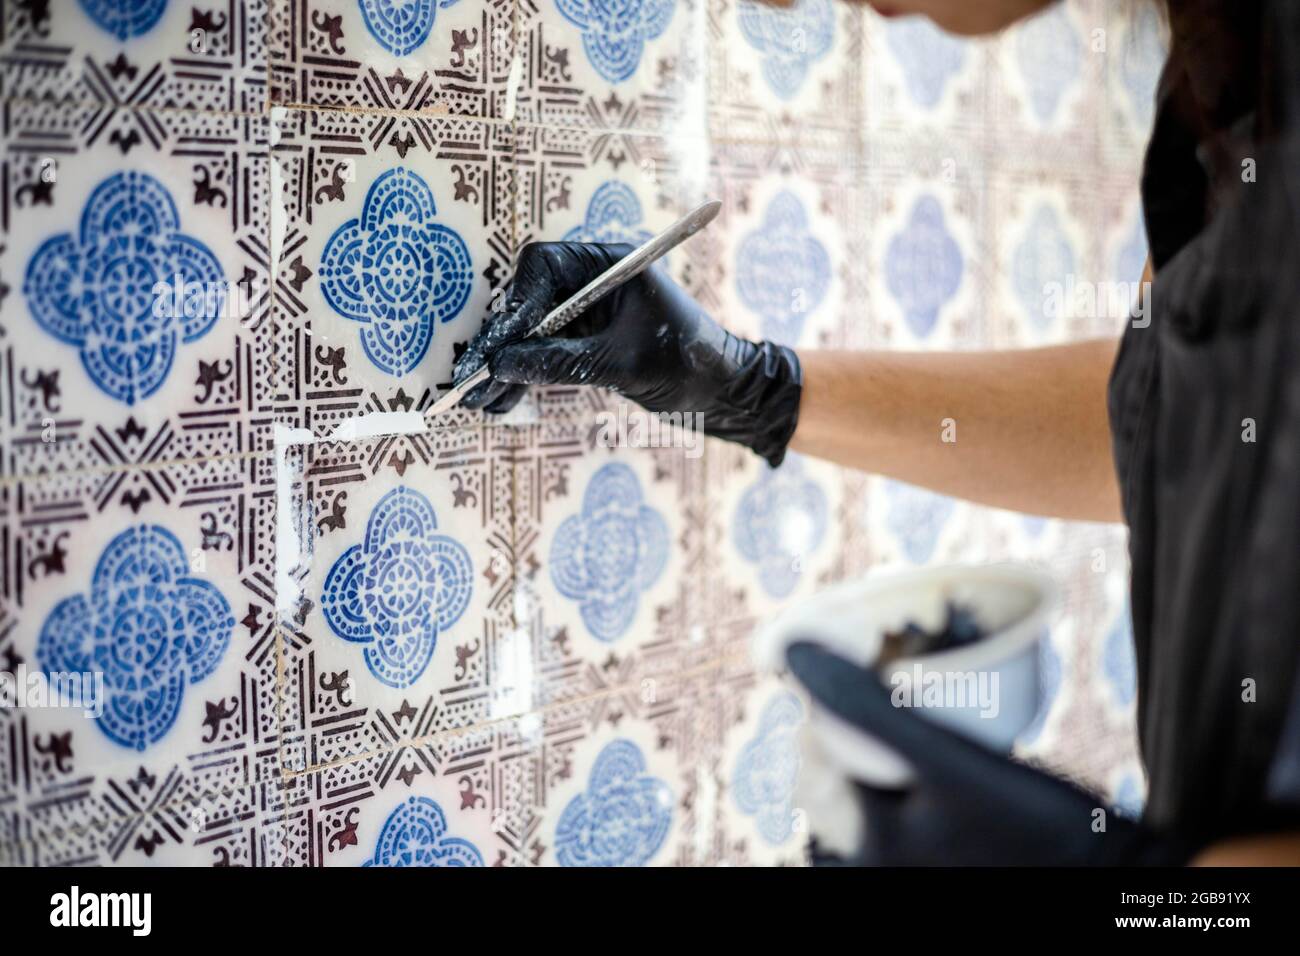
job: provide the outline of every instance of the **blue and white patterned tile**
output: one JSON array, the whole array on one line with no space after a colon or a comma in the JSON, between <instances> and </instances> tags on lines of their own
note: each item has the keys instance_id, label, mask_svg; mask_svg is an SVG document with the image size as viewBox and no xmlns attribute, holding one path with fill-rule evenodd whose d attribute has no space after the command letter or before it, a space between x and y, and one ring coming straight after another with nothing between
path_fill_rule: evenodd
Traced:
<instances>
[{"instance_id":1,"label":"blue and white patterned tile","mask_svg":"<svg viewBox=\"0 0 1300 956\"><path fill-rule=\"evenodd\" d=\"M986 559L980 509L965 502L896 480L873 477L870 482L870 499L863 518L874 546L874 556L878 566L887 567L919 566Z\"/></svg>"},{"instance_id":2,"label":"blue and white patterned tile","mask_svg":"<svg viewBox=\"0 0 1300 956\"><path fill-rule=\"evenodd\" d=\"M707 62L705 0L634 0L614 5L592 0L520 0L518 7L519 54L523 72L518 94L518 118L524 122L578 128L636 130L678 135L702 135L707 127L704 100Z\"/></svg>"},{"instance_id":3,"label":"blue and white patterned tile","mask_svg":"<svg viewBox=\"0 0 1300 956\"><path fill-rule=\"evenodd\" d=\"M1001 166L1083 170L1095 173L1098 164L1103 77L1110 41L1104 9L1093 0L1069 0L1057 3L1000 35L991 46L990 99L987 117L991 143Z\"/></svg>"},{"instance_id":4,"label":"blue and white patterned tile","mask_svg":"<svg viewBox=\"0 0 1300 956\"><path fill-rule=\"evenodd\" d=\"M831 0L798 0L782 5L764 3L759 0L709 0L708 15L710 24L708 105L711 131L734 137L736 124L747 125L757 116L805 131L825 127L854 130L862 105L861 45L863 12L857 4L836 3Z\"/></svg>"},{"instance_id":5,"label":"blue and white patterned tile","mask_svg":"<svg viewBox=\"0 0 1300 956\"><path fill-rule=\"evenodd\" d=\"M946 33L922 16L885 20L868 10L864 17L861 70L865 90L863 107L864 129L874 137L907 131L917 135L929 134L946 140L981 129L988 92L991 41L959 37Z\"/></svg>"},{"instance_id":6,"label":"blue and white patterned tile","mask_svg":"<svg viewBox=\"0 0 1300 956\"><path fill-rule=\"evenodd\" d=\"M711 439L707 442L709 539L706 612L710 623L734 619L765 620L788 603L809 595L845 576L845 552L842 548L848 516L860 504L846 497L843 471L832 464L791 452L776 470L742 446Z\"/></svg>"},{"instance_id":7,"label":"blue and white patterned tile","mask_svg":"<svg viewBox=\"0 0 1300 956\"><path fill-rule=\"evenodd\" d=\"M269 35L270 95L273 104L321 108L363 108L511 120L512 66L516 61L515 2L508 0L271 0Z\"/></svg>"},{"instance_id":8,"label":"blue and white patterned tile","mask_svg":"<svg viewBox=\"0 0 1300 956\"><path fill-rule=\"evenodd\" d=\"M450 384L453 361L489 313L493 292L502 286L513 255L513 136L505 125L394 114L277 110L274 161L285 216L276 235L277 263L274 309L277 364L277 404L281 420L325 438L350 419L376 412L419 412ZM439 426L481 423L481 414L458 411L441 417Z\"/></svg>"},{"instance_id":9,"label":"blue and white patterned tile","mask_svg":"<svg viewBox=\"0 0 1300 956\"><path fill-rule=\"evenodd\" d=\"M842 346L850 339L850 325L866 323L869 311L863 299L863 251L865 246L861 197L850 168L834 169L828 156L814 169L771 162L778 151L765 144L728 144L714 152L711 195L723 201L723 210L711 229L702 261L711 267L700 284L704 304L723 325L751 339L772 341L792 347L823 348ZM805 155L819 153L810 147Z\"/></svg>"},{"instance_id":10,"label":"blue and white patterned tile","mask_svg":"<svg viewBox=\"0 0 1300 956\"><path fill-rule=\"evenodd\" d=\"M17 475L84 469L122 468L190 458L256 454L270 447L272 412L268 265L270 182L266 118L173 111L150 112L10 102L1 118L5 158L0 176L5 202L0 268L4 292L0 378L6 397L6 473Z\"/></svg>"},{"instance_id":11,"label":"blue and white patterned tile","mask_svg":"<svg viewBox=\"0 0 1300 956\"><path fill-rule=\"evenodd\" d=\"M727 862L745 866L802 865L806 862L807 818L797 799L797 786L803 763L801 737L806 718L806 704L783 681L771 676L756 676L744 682L727 681L719 693L726 698L723 708L727 715L720 744L717 770L725 781L720 800L726 835Z\"/></svg>"},{"instance_id":12,"label":"blue and white patterned tile","mask_svg":"<svg viewBox=\"0 0 1300 956\"><path fill-rule=\"evenodd\" d=\"M982 190L984 171L978 158L949 156L922 166L879 169L868 183L871 230L867 271L871 304L868 343L875 347L930 349L970 347L981 344L985 326L986 288L983 236L987 212Z\"/></svg>"},{"instance_id":13,"label":"blue and white patterned tile","mask_svg":"<svg viewBox=\"0 0 1300 956\"><path fill-rule=\"evenodd\" d=\"M0 45L0 95L51 102L95 103L115 107L254 113L263 112L266 96L266 21L268 0L227 0L221 3L186 3L175 0L49 0L37 3L5 3Z\"/></svg>"},{"instance_id":14,"label":"blue and white patterned tile","mask_svg":"<svg viewBox=\"0 0 1300 956\"><path fill-rule=\"evenodd\" d=\"M528 126L519 131L516 156L517 195L514 215L516 248L535 242L570 240L639 244L661 230L710 197L709 146L705 139L688 136L670 138L623 132L600 133L557 126ZM538 416L588 420L612 401L604 391L587 388L559 387L531 390ZM697 296L709 275L703 264L712 252L716 224L656 265Z\"/></svg>"},{"instance_id":15,"label":"blue and white patterned tile","mask_svg":"<svg viewBox=\"0 0 1300 956\"><path fill-rule=\"evenodd\" d=\"M699 726L697 699L693 696L650 698L634 692L608 695L543 713L536 731L542 743L537 751L536 777L539 788L529 818L528 866L627 867L693 865L711 861L715 821L701 814L707 741Z\"/></svg>"},{"instance_id":16,"label":"blue and white patterned tile","mask_svg":"<svg viewBox=\"0 0 1300 956\"><path fill-rule=\"evenodd\" d=\"M989 188L992 245L988 250L997 279L991 284L987 344L993 346L1043 345L1085 337L1100 331L1097 297L1111 277L1101 269L1097 194L1080 178L1025 176L1009 174L996 177Z\"/></svg>"},{"instance_id":17,"label":"blue and white patterned tile","mask_svg":"<svg viewBox=\"0 0 1300 956\"><path fill-rule=\"evenodd\" d=\"M518 866L527 852L525 827L536 786L536 734L527 734L516 720L501 720L487 725L443 734L415 745L401 746L293 776L287 785L285 827L289 866L436 867Z\"/></svg>"},{"instance_id":18,"label":"blue and white patterned tile","mask_svg":"<svg viewBox=\"0 0 1300 956\"><path fill-rule=\"evenodd\" d=\"M632 447L639 409L624 405L627 426L622 425L615 410L608 419L544 423L520 431L515 455L515 551L518 619L530 635L533 708L675 673L684 664L690 629L703 618L705 470L703 435L689 434L695 447ZM658 438L667 446L677 439L665 431Z\"/></svg>"},{"instance_id":19,"label":"blue and white patterned tile","mask_svg":"<svg viewBox=\"0 0 1300 956\"><path fill-rule=\"evenodd\" d=\"M512 475L502 429L439 429L345 443L318 443L297 447L291 464L290 510L304 551L286 565L278 593L284 628L282 708L285 767L293 773L528 709L517 682L529 678L516 659L529 655L513 628Z\"/></svg>"},{"instance_id":20,"label":"blue and white patterned tile","mask_svg":"<svg viewBox=\"0 0 1300 956\"><path fill-rule=\"evenodd\" d=\"M81 472L18 480L4 486L4 610L0 625L0 657L31 705L0 711L5 730L0 748L0 803L20 820L21 835L31 839L66 828L128 818L209 792L232 790L277 777L278 714L276 710L275 495L266 462L217 460L111 472ZM70 690L87 685L90 707L51 690L51 676L90 675L64 681Z\"/></svg>"}]
</instances>

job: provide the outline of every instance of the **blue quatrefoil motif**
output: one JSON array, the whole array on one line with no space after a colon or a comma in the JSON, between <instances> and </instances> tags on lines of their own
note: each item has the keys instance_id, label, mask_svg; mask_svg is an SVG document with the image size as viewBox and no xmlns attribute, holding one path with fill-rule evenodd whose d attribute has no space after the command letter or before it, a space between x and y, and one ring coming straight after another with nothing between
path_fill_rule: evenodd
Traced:
<instances>
[{"instance_id":1,"label":"blue quatrefoil motif","mask_svg":"<svg viewBox=\"0 0 1300 956\"><path fill-rule=\"evenodd\" d=\"M801 763L798 730L803 718L803 706L793 694L782 693L771 700L763 712L756 736L745 745L738 759L733 779L732 791L737 804L743 814L754 817L760 834L769 844L779 845L791 836L794 822L793 800Z\"/></svg>"},{"instance_id":2,"label":"blue quatrefoil motif","mask_svg":"<svg viewBox=\"0 0 1300 956\"><path fill-rule=\"evenodd\" d=\"M745 560L757 564L760 584L770 596L783 599L795 589L801 576L804 562L821 544L827 528L828 508L825 494L817 483L804 475L801 456L790 454L780 467L773 469L765 465L759 478L742 496L735 515L733 531L735 546Z\"/></svg>"},{"instance_id":3,"label":"blue quatrefoil motif","mask_svg":"<svg viewBox=\"0 0 1300 956\"><path fill-rule=\"evenodd\" d=\"M1071 21L1066 5L1061 4L1037 16L1019 28L1015 40L1016 55L1034 113L1041 125L1052 122L1064 94L1072 84L1079 81L1082 62L1082 43Z\"/></svg>"},{"instance_id":4,"label":"blue quatrefoil motif","mask_svg":"<svg viewBox=\"0 0 1300 956\"><path fill-rule=\"evenodd\" d=\"M640 483L631 468L619 462L603 465L591 478L585 491L580 514L568 516L557 530L551 545L550 570L556 589L565 597L580 602L582 619L592 635L601 641L612 642L626 633L635 618L641 592L651 587L667 565L669 536L668 525L659 511L644 502Z\"/></svg>"},{"instance_id":5,"label":"blue quatrefoil motif","mask_svg":"<svg viewBox=\"0 0 1300 956\"><path fill-rule=\"evenodd\" d=\"M884 488L887 505L887 525L896 536L907 559L914 564L924 564L932 557L947 523L957 509L954 499L902 482L887 481Z\"/></svg>"},{"instance_id":6,"label":"blue quatrefoil motif","mask_svg":"<svg viewBox=\"0 0 1300 956\"><path fill-rule=\"evenodd\" d=\"M835 12L831 0L797 0L789 7L779 8L754 0L740 0L738 7L739 26L746 41L762 55L761 70L767 85L778 98L787 101L796 95L805 81L811 64L825 56L834 44Z\"/></svg>"},{"instance_id":7,"label":"blue quatrefoil motif","mask_svg":"<svg viewBox=\"0 0 1300 956\"><path fill-rule=\"evenodd\" d=\"M572 799L565 808L558 823L554 841L558 862L564 867L636 867L644 865L653 858L665 841L671 825L674 798L666 783L648 773L645 758L636 744L621 738L606 745L599 755L591 771L586 791Z\"/></svg>"},{"instance_id":8,"label":"blue quatrefoil motif","mask_svg":"<svg viewBox=\"0 0 1300 956\"><path fill-rule=\"evenodd\" d=\"M438 533L435 510L419 492L399 486L385 494L369 516L362 544L350 547L337 559L326 576L320 603L327 622L339 638L364 645L364 658L371 672L382 682L396 688L408 687L422 675L432 657L439 635L453 625L465 611L471 598L473 570L467 550L451 537Z\"/></svg>"},{"instance_id":9,"label":"blue quatrefoil motif","mask_svg":"<svg viewBox=\"0 0 1300 956\"><path fill-rule=\"evenodd\" d=\"M124 41L133 36L140 36L150 31L159 21L167 5L167 0L79 0L83 10L99 27Z\"/></svg>"},{"instance_id":10,"label":"blue quatrefoil motif","mask_svg":"<svg viewBox=\"0 0 1300 956\"><path fill-rule=\"evenodd\" d=\"M811 233L804 208L795 194L783 191L771 200L759 229L745 237L737 252L737 289L742 302L761 317L762 335L771 341L792 346L799 340L807 314L817 308L826 294L830 279L830 260L825 248Z\"/></svg>"},{"instance_id":11,"label":"blue quatrefoil motif","mask_svg":"<svg viewBox=\"0 0 1300 956\"><path fill-rule=\"evenodd\" d=\"M961 283L964 264L960 248L946 228L943 211L937 199L931 196L921 196L914 205L910 218L904 229L891 239L885 253L885 272L887 288L900 307L913 334L921 338L928 336L937 324L940 309L957 291Z\"/></svg>"},{"instance_id":12,"label":"blue quatrefoil motif","mask_svg":"<svg viewBox=\"0 0 1300 956\"><path fill-rule=\"evenodd\" d=\"M455 231L434 221L436 210L433 194L423 178L400 166L380 174L366 194L360 218L347 221L335 231L326 244L321 261L322 292L330 306L341 315L362 324L361 339L365 353L375 366L390 375L404 375L415 369L427 354L436 323L454 320L468 301L473 283L473 269L467 245Z\"/></svg>"},{"instance_id":13,"label":"blue quatrefoil motif","mask_svg":"<svg viewBox=\"0 0 1300 956\"><path fill-rule=\"evenodd\" d=\"M218 260L202 243L182 233L176 207L166 188L152 176L128 171L107 178L93 191L83 211L78 234L64 233L48 238L30 258L23 288L32 315L42 330L79 349L84 368L100 391L131 405L151 395L165 382L180 342L194 342L209 331L221 313L225 299L223 274Z\"/></svg>"},{"instance_id":14,"label":"blue quatrefoil motif","mask_svg":"<svg viewBox=\"0 0 1300 956\"><path fill-rule=\"evenodd\" d=\"M103 673L103 713L97 718L98 727L115 743L141 751L162 738L177 719L186 685L201 681L215 671L229 645L235 622L228 601L211 583L190 576L184 550L175 536L162 527L145 525L129 529L116 536L103 551L93 573L89 594L79 594L61 601L48 615L37 641L36 658L44 673L86 674Z\"/></svg>"},{"instance_id":15,"label":"blue quatrefoil motif","mask_svg":"<svg viewBox=\"0 0 1300 956\"><path fill-rule=\"evenodd\" d=\"M637 69L646 43L661 36L667 28L674 12L675 0L556 0L556 5L562 15L581 30L584 48L589 61L600 76L612 83L619 83L631 77Z\"/></svg>"},{"instance_id":16,"label":"blue quatrefoil motif","mask_svg":"<svg viewBox=\"0 0 1300 956\"><path fill-rule=\"evenodd\" d=\"M436 18L437 10L447 8L458 0L359 0L362 17L369 31L384 48L394 55L404 56L422 46L429 37Z\"/></svg>"},{"instance_id":17,"label":"blue quatrefoil motif","mask_svg":"<svg viewBox=\"0 0 1300 956\"><path fill-rule=\"evenodd\" d=\"M596 189L589 202L583 224L568 231L564 237L565 241L600 243L626 243L636 246L648 241L653 235L642 227L643 211L639 200L633 190L625 184L612 180L604 183Z\"/></svg>"},{"instance_id":18,"label":"blue quatrefoil motif","mask_svg":"<svg viewBox=\"0 0 1300 956\"><path fill-rule=\"evenodd\" d=\"M905 85L912 100L923 108L932 109L940 103L949 79L961 69L965 59L966 43L942 31L930 21L922 17L913 17L889 22L886 27L887 45L901 66Z\"/></svg>"},{"instance_id":19,"label":"blue quatrefoil motif","mask_svg":"<svg viewBox=\"0 0 1300 956\"><path fill-rule=\"evenodd\" d=\"M483 867L484 863L480 851L469 841L449 836L444 811L433 799L413 796L392 811L381 830L372 858L364 863L365 867Z\"/></svg>"},{"instance_id":20,"label":"blue quatrefoil motif","mask_svg":"<svg viewBox=\"0 0 1300 956\"><path fill-rule=\"evenodd\" d=\"M1075 268L1074 252L1056 211L1050 204L1044 202L1038 206L1023 238L1014 251L1012 262L1012 283L1028 317L1039 331L1043 331L1061 316L1060 311L1066 307L1066 291Z\"/></svg>"}]
</instances>

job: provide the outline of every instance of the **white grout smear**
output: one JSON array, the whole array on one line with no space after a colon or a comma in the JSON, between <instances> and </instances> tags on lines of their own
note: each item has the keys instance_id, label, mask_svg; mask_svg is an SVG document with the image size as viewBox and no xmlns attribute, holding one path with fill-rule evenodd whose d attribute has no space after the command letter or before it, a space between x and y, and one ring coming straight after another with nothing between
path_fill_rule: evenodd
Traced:
<instances>
[{"instance_id":1,"label":"white grout smear","mask_svg":"<svg viewBox=\"0 0 1300 956\"><path fill-rule=\"evenodd\" d=\"M376 412L355 417L340 424L325 440L330 441L352 441L384 435L408 434L426 431L423 413L412 411L409 412Z\"/></svg>"}]
</instances>

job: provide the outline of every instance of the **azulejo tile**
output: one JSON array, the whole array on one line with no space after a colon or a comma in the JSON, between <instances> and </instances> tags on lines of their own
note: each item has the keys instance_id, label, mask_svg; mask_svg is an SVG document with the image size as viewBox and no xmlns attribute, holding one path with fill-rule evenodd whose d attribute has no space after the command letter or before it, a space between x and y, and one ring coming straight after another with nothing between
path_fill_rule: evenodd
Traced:
<instances>
[{"instance_id":1,"label":"azulejo tile","mask_svg":"<svg viewBox=\"0 0 1300 956\"><path fill-rule=\"evenodd\" d=\"M1099 154L1101 90L1110 41L1102 7L1089 0L1072 0L1052 6L996 38L989 47L992 54L988 128L1001 162L1008 167L1068 168L1095 171Z\"/></svg>"},{"instance_id":2,"label":"azulejo tile","mask_svg":"<svg viewBox=\"0 0 1300 956\"><path fill-rule=\"evenodd\" d=\"M268 123L264 117L9 102L2 114L4 161L0 178L5 200L0 268L4 301L0 378L6 398L5 472L19 475L91 468L122 468L188 458L253 455L270 447L269 202Z\"/></svg>"},{"instance_id":3,"label":"azulejo tile","mask_svg":"<svg viewBox=\"0 0 1300 956\"><path fill-rule=\"evenodd\" d=\"M925 349L979 346L985 342L987 249L985 229L987 221L983 165L976 156L944 156L920 166L882 164L865 185L871 225L867 263L870 311L870 331L868 343L875 346Z\"/></svg>"},{"instance_id":4,"label":"azulejo tile","mask_svg":"<svg viewBox=\"0 0 1300 956\"><path fill-rule=\"evenodd\" d=\"M291 495L303 553L290 562L292 581L283 581L279 597L283 611L285 767L295 772L529 709L528 672L517 669L516 660L528 653L513 625L513 545L511 521L511 469L498 428L446 429L346 443L300 445Z\"/></svg>"},{"instance_id":5,"label":"azulejo tile","mask_svg":"<svg viewBox=\"0 0 1300 956\"><path fill-rule=\"evenodd\" d=\"M515 551L518 619L530 635L532 680L536 705L583 696L673 673L683 665L683 645L693 624L703 619L705 468L700 456L683 447L628 448L615 411L607 417L583 422L555 422L521 428L513 457L515 496ZM687 435L702 453L703 435ZM642 412L624 406L629 422Z\"/></svg>"},{"instance_id":6,"label":"azulejo tile","mask_svg":"<svg viewBox=\"0 0 1300 956\"><path fill-rule=\"evenodd\" d=\"M80 102L137 108L256 113L263 111L266 98L266 0L235 0L215 5L197 5L174 0L128 3L94 0L57 0L53 3L8 3L4 7L3 44L0 48L0 90L5 97L64 102Z\"/></svg>"},{"instance_id":7,"label":"azulejo tile","mask_svg":"<svg viewBox=\"0 0 1300 956\"><path fill-rule=\"evenodd\" d=\"M0 611L0 657L25 705L0 711L5 730L0 751L0 801L23 818L22 835L33 840L48 832L144 813L196 794L234 789L277 776L276 639L274 608L274 488L265 474L242 460L214 460L109 472L77 472L5 483L3 607Z\"/></svg>"},{"instance_id":8,"label":"azulejo tile","mask_svg":"<svg viewBox=\"0 0 1300 956\"><path fill-rule=\"evenodd\" d=\"M763 145L729 143L715 150L711 178L712 194L723 201L723 209L708 236L707 261L717 264L703 283L703 298L717 320L740 335L799 348L834 348L848 344L854 326L868 322L870 311L863 300L865 272L861 190L854 184L851 168L837 170L829 159L807 165L769 163L773 150Z\"/></svg>"},{"instance_id":9,"label":"azulejo tile","mask_svg":"<svg viewBox=\"0 0 1300 956\"><path fill-rule=\"evenodd\" d=\"M513 259L513 134L506 125L408 115L278 110L273 155L286 219L279 234L274 308L279 419L326 437L340 424L364 413L424 410L450 382L453 361L481 325ZM453 410L436 424L450 426L481 422L481 415Z\"/></svg>"},{"instance_id":10,"label":"azulejo tile","mask_svg":"<svg viewBox=\"0 0 1300 956\"><path fill-rule=\"evenodd\" d=\"M786 117L809 127L827 125L854 130L862 107L862 9L854 4L837 4L830 0L798 0L786 5L767 4L758 0L708 0L708 15L715 40L709 44L709 102L711 129L728 113L756 113Z\"/></svg>"},{"instance_id":11,"label":"azulejo tile","mask_svg":"<svg viewBox=\"0 0 1300 956\"><path fill-rule=\"evenodd\" d=\"M868 13L864 20L863 63L866 127L875 135L903 130L932 129L944 136L982 128L989 86L990 42L948 35L922 16L885 20Z\"/></svg>"},{"instance_id":12,"label":"azulejo tile","mask_svg":"<svg viewBox=\"0 0 1300 956\"><path fill-rule=\"evenodd\" d=\"M506 719L475 728L447 732L417 744L401 746L292 777L286 795L287 860L293 866L448 867L518 866L528 851L526 825L531 816L527 810L538 788L537 733L525 733L517 721Z\"/></svg>"},{"instance_id":13,"label":"azulejo tile","mask_svg":"<svg viewBox=\"0 0 1300 956\"><path fill-rule=\"evenodd\" d=\"M526 720L523 726L541 738L535 753L538 790L531 796L525 864L535 866L648 866L693 865L711 862L715 844L715 821L711 813L710 793L702 790L709 741L702 724L699 687L649 698L633 689L542 711L536 726Z\"/></svg>"},{"instance_id":14,"label":"azulejo tile","mask_svg":"<svg viewBox=\"0 0 1300 956\"><path fill-rule=\"evenodd\" d=\"M985 340L989 346L1037 345L1082 338L1104 330L1106 323L1098 316L1115 290L1101 261L1101 208L1086 176L1029 176L1014 172L997 173L986 186L990 201L990 240L987 253L994 270L987 313L991 322ZM1130 302L1127 285L1122 292L1121 310Z\"/></svg>"},{"instance_id":15,"label":"azulejo tile","mask_svg":"<svg viewBox=\"0 0 1300 956\"><path fill-rule=\"evenodd\" d=\"M705 129L704 93L707 62L705 0L641 0L618 8L592 0L520 0L519 8L519 44L523 75L518 97L518 117L525 122L573 127L701 134Z\"/></svg>"},{"instance_id":16,"label":"azulejo tile","mask_svg":"<svg viewBox=\"0 0 1300 956\"><path fill-rule=\"evenodd\" d=\"M798 802L797 784L802 766L802 734L806 721L806 703L780 679L739 669L726 677L718 695L721 717L715 773L720 781L718 799L723 860L732 865L802 865L806 862L807 812Z\"/></svg>"},{"instance_id":17,"label":"azulejo tile","mask_svg":"<svg viewBox=\"0 0 1300 956\"><path fill-rule=\"evenodd\" d=\"M863 519L867 522L868 533L875 545L876 560L881 567L937 564L986 559L979 520L980 508L916 486L890 479L874 477L870 480L869 503Z\"/></svg>"},{"instance_id":18,"label":"azulejo tile","mask_svg":"<svg viewBox=\"0 0 1300 956\"><path fill-rule=\"evenodd\" d=\"M271 98L275 104L318 107L353 107L509 119L509 92L515 55L514 4L511 0L419 0L397 4L384 0L271 0L270 54Z\"/></svg>"},{"instance_id":19,"label":"azulejo tile","mask_svg":"<svg viewBox=\"0 0 1300 956\"><path fill-rule=\"evenodd\" d=\"M788 602L808 595L842 577L847 566L841 561L841 542L846 529L857 516L858 501L845 497L843 475L838 467L791 452L775 470L744 447L710 439L706 454L709 464L707 512L711 523L707 606L712 622L734 619L765 619Z\"/></svg>"}]
</instances>

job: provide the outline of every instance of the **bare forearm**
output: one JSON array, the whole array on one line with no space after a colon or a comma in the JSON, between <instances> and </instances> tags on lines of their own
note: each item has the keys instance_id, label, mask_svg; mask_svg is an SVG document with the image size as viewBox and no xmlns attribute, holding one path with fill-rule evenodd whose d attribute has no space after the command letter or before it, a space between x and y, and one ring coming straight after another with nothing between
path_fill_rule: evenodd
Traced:
<instances>
[{"instance_id":1,"label":"bare forearm","mask_svg":"<svg viewBox=\"0 0 1300 956\"><path fill-rule=\"evenodd\" d=\"M1300 833L1284 833L1238 838L1218 843L1201 852L1191 863L1197 866L1300 866Z\"/></svg>"},{"instance_id":2,"label":"bare forearm","mask_svg":"<svg viewBox=\"0 0 1300 956\"><path fill-rule=\"evenodd\" d=\"M800 452L888 476L976 502L1031 513L1086 520L1120 521L1119 495L1113 466L1106 403L1106 387L1116 347L1113 340L1094 340L1041 349L962 353L800 352L805 377L798 426L790 447Z\"/></svg>"}]
</instances>

